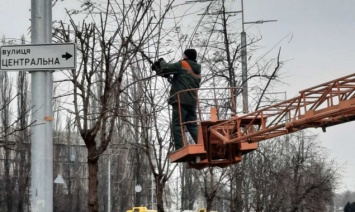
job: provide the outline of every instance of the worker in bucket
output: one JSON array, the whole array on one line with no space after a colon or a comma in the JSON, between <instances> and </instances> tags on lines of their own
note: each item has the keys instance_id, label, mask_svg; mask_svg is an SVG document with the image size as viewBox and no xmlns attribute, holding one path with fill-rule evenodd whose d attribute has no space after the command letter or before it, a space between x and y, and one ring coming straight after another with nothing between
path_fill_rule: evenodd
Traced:
<instances>
[{"instance_id":1,"label":"worker in bucket","mask_svg":"<svg viewBox=\"0 0 355 212\"><path fill-rule=\"evenodd\" d=\"M186 49L183 54L183 59L174 63L168 63L162 58L161 58L153 64L152 69L156 71L159 76L167 77L173 75L170 81L171 85L170 95L168 102L172 107L172 133L174 142L175 150L177 150L183 147L182 136L183 132L180 123L179 103L182 121L181 119L181 123L186 122L192 122L185 125L195 143L197 143L198 131L198 125L196 121L197 119L196 109L197 105L197 90L200 86L201 78L201 65L197 61L197 53L195 49ZM184 91L184 90L194 89L189 91Z\"/></svg>"}]
</instances>

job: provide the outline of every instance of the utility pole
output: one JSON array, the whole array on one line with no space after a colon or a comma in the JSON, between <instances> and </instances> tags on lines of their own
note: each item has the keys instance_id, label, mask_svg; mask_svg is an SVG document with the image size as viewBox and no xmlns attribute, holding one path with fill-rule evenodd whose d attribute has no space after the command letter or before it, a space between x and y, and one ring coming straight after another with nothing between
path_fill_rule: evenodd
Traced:
<instances>
[{"instance_id":1,"label":"utility pole","mask_svg":"<svg viewBox=\"0 0 355 212\"><path fill-rule=\"evenodd\" d=\"M52 94L53 80L52 71L46 70L47 71L40 70L42 71L31 71L31 88L32 110L31 118L34 123L31 127L31 181L30 192L31 212L53 212L53 139L52 122L53 118L52 103ZM31 44L50 44L52 41L52 0L31 0Z\"/></svg>"},{"instance_id":2,"label":"utility pole","mask_svg":"<svg viewBox=\"0 0 355 212\"><path fill-rule=\"evenodd\" d=\"M242 90L243 104L243 113L247 113L249 112L248 107L249 103L248 102L248 76L247 57L247 52L246 33L243 26L246 24L262 24L266 22L274 22L278 20L262 20L250 22L245 22L244 19L244 5L243 0L241 0L242 14L242 23L241 42L241 52L242 72L242 86L243 92Z\"/></svg>"},{"instance_id":3,"label":"utility pole","mask_svg":"<svg viewBox=\"0 0 355 212\"><path fill-rule=\"evenodd\" d=\"M243 113L247 113L249 112L248 91L248 76L247 55L247 49L246 34L244 26L246 24L258 24L266 22L272 22L277 20L271 20L263 21L263 20L252 22L245 22L244 19L244 4L243 0L241 0L242 16L242 22L241 43L241 51L242 73L242 85L243 109ZM238 191L236 192L241 193L242 183L242 182L245 177L243 171L239 179L237 179ZM248 205L249 203L249 187L247 184L245 191L245 204ZM248 155L243 156L242 170L246 169L245 165L247 160L248 160ZM242 206L240 205L239 204L237 210L240 211L242 210Z\"/></svg>"},{"instance_id":4,"label":"utility pole","mask_svg":"<svg viewBox=\"0 0 355 212\"><path fill-rule=\"evenodd\" d=\"M247 63L246 38L246 34L244 30L244 9L243 0L241 0L242 14L242 23L241 42L241 52L242 72L242 89L243 109L243 113L248 113L248 89L247 70Z\"/></svg>"}]
</instances>

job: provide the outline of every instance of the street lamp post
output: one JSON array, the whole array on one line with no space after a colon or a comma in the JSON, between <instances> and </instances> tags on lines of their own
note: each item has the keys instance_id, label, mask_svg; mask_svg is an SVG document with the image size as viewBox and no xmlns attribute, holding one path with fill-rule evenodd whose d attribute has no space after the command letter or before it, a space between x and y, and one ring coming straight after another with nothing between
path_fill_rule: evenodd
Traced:
<instances>
[{"instance_id":1,"label":"street lamp post","mask_svg":"<svg viewBox=\"0 0 355 212\"><path fill-rule=\"evenodd\" d=\"M52 128L53 124L52 97L53 80L52 71L47 71L40 70L36 71L31 71L31 88L32 110L31 118L34 123L31 127L31 184L30 193L31 211L36 212L49 212L53 211L53 132ZM32 44L50 44L52 41L52 0L31 0L31 40Z\"/></svg>"}]
</instances>

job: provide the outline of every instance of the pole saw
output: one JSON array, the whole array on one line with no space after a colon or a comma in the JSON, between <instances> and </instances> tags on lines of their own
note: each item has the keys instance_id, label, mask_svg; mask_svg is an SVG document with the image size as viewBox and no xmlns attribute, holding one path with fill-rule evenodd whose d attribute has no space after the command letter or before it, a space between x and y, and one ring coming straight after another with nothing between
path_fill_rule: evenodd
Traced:
<instances>
[{"instance_id":1,"label":"pole saw","mask_svg":"<svg viewBox=\"0 0 355 212\"><path fill-rule=\"evenodd\" d=\"M156 75L161 76L168 79L169 82L171 82L172 78L170 75L171 74L164 74L166 75L159 74L160 70L160 64L158 63L153 62L149 56L148 56L141 50L140 49L131 39L127 38L127 41L131 43L137 50L142 56L142 57L152 65L152 68L155 72L156 70Z\"/></svg>"},{"instance_id":2,"label":"pole saw","mask_svg":"<svg viewBox=\"0 0 355 212\"><path fill-rule=\"evenodd\" d=\"M129 41L137 50L142 56L142 57L148 61L152 66L154 63L150 58L151 57L149 57L141 50L139 48L132 40L127 38L128 39L128 43Z\"/></svg>"}]
</instances>

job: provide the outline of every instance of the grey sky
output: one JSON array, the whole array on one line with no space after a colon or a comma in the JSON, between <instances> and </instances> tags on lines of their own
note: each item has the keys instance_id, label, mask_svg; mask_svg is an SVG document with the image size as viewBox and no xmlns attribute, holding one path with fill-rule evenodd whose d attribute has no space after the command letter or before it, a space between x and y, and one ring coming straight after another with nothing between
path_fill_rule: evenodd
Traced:
<instances>
[{"instance_id":1,"label":"grey sky","mask_svg":"<svg viewBox=\"0 0 355 212\"><path fill-rule=\"evenodd\" d=\"M30 6L31 1L15 0L10 1L6 0L0 0L0 34L2 37L4 34L6 38L20 38L24 34L28 34L28 29L30 25Z\"/></svg>"},{"instance_id":2,"label":"grey sky","mask_svg":"<svg viewBox=\"0 0 355 212\"><path fill-rule=\"evenodd\" d=\"M276 44L284 37L288 37L278 45L282 47L281 54L282 60L287 61L283 67L282 73L283 81L288 84L283 87L278 89L278 91L287 91L288 98L298 95L298 91L344 76L351 74L355 72L355 40L355 1L349 0L257 0L251 1L245 0L244 3L245 17L245 21L251 21L277 19L277 22L260 24L248 27L247 31L254 33L259 30L264 39L258 44L264 46L264 51L267 51ZM355 159L354 155L355 143L355 139L353 133L355 129L355 123L352 122L328 128L326 133L322 133L320 129L314 131L320 134L319 140L325 147L329 149L330 157L336 159L339 164L342 165L343 177L338 187L338 191L351 190L355 190ZM274 48L276 49L268 55L276 56L278 48ZM293 36L287 36L290 32Z\"/></svg>"},{"instance_id":3,"label":"grey sky","mask_svg":"<svg viewBox=\"0 0 355 212\"><path fill-rule=\"evenodd\" d=\"M281 43L282 49L282 58L288 61L285 66L285 72L286 82L296 91L336 78L353 73L354 69L355 60L353 59L355 46L353 41L355 34L355 29L354 25L355 17L355 1L337 0L289 0L285 1L281 0L255 0L253 1L245 1L245 21L277 19L277 22L255 25L249 29L252 30L259 29L263 37L262 44L267 45L271 47L289 33L292 33L292 40L288 39ZM301 84L293 82L303 82ZM295 94L288 92L292 96Z\"/></svg>"},{"instance_id":4,"label":"grey sky","mask_svg":"<svg viewBox=\"0 0 355 212\"><path fill-rule=\"evenodd\" d=\"M244 0L245 21L252 21L277 19L277 22L245 26L247 33L260 33L264 38L257 44L262 46L261 55L276 45L275 49L268 54L269 58L276 57L279 45L282 47L281 60L286 61L282 71L282 81L288 84L274 91L286 91L288 99L297 95L299 91L355 72L355 40L355 1L351 0ZM327 133L323 133L319 130L314 131L320 134L320 141L329 151L331 158L336 159L338 163L343 165L343 178L337 190L342 191L349 189L355 191L355 159L354 155L355 145L353 133L355 129L355 122L327 128ZM20 38L22 34L27 34L30 23L30 0L0 0L0 36L4 35L8 38ZM240 1L235 0L236 10L240 10ZM53 11L53 16L57 16L57 11Z\"/></svg>"}]
</instances>

